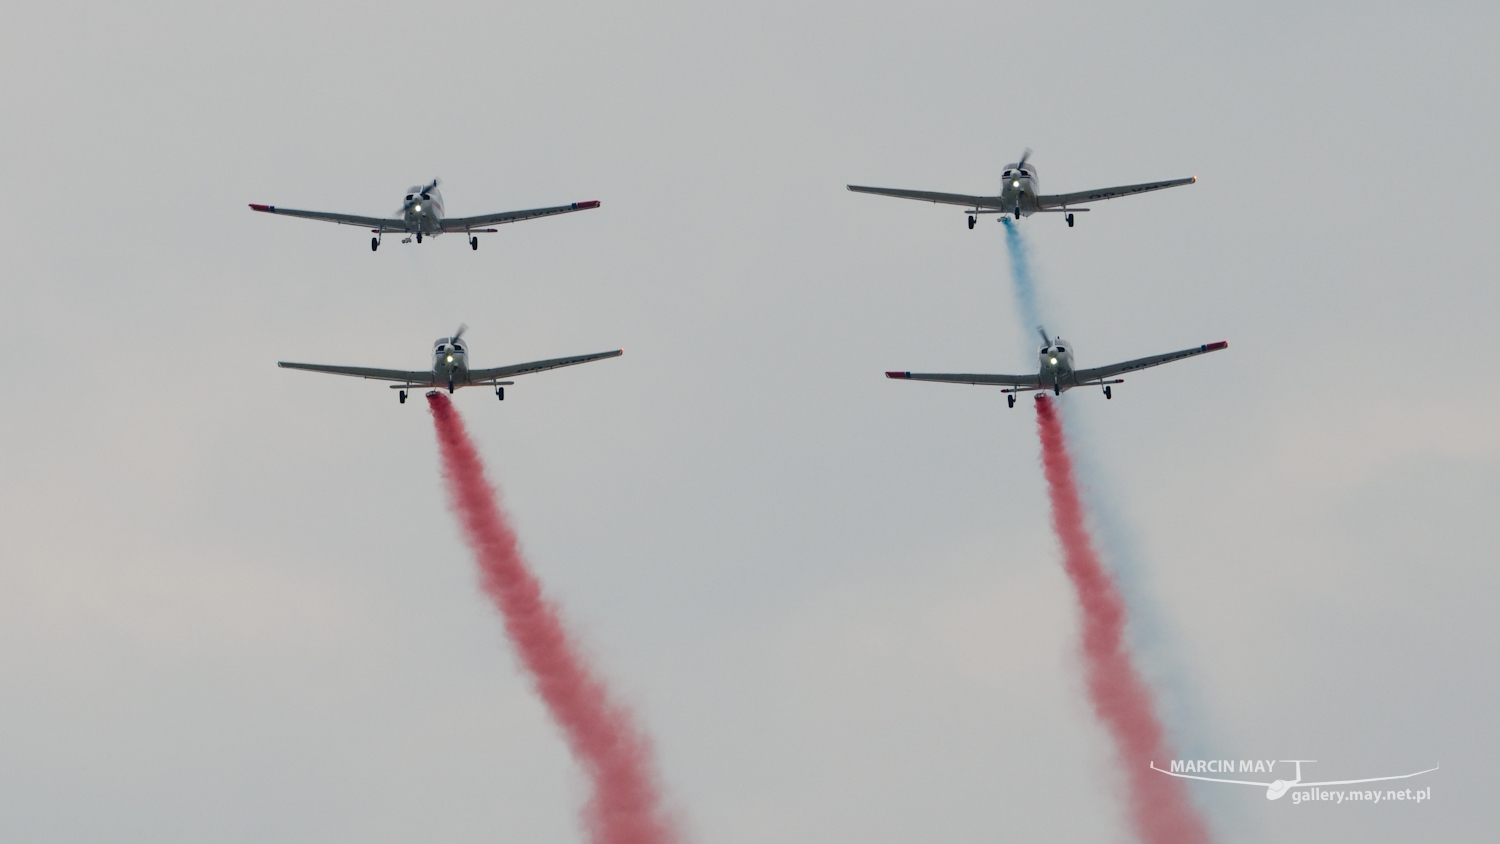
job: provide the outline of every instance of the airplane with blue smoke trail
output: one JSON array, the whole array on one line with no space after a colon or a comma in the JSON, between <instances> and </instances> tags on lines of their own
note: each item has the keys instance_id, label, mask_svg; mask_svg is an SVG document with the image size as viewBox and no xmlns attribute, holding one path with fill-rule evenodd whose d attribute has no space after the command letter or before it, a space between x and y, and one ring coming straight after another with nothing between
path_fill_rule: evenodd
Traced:
<instances>
[{"instance_id":1,"label":"airplane with blue smoke trail","mask_svg":"<svg viewBox=\"0 0 1500 844\"><path fill-rule=\"evenodd\" d=\"M1090 369L1075 369L1071 344L1059 337L1050 340L1045 330L1038 326L1043 343L1039 352L1039 373L1035 375L970 374L966 373L917 373L906 371L886 371L886 377L891 379L1002 386L1010 407L1014 407L1017 393L1050 390L1056 395L1073 388L1084 386L1101 386L1106 399L1112 399L1112 385L1123 383L1123 379L1114 376L1228 348L1227 340L1178 351L1154 355Z\"/></svg>"},{"instance_id":2,"label":"airplane with blue smoke trail","mask_svg":"<svg viewBox=\"0 0 1500 844\"><path fill-rule=\"evenodd\" d=\"M1018 162L1006 165L1002 173L1001 191L998 195L986 196L852 185L846 186L849 191L968 207L968 227L973 229L980 214L1014 215L1017 220L1036 213L1062 213L1069 227L1074 227L1074 213L1090 211L1083 204L1196 183L1196 176L1185 178L1050 195L1040 194L1037 170L1028 161L1032 151L1027 148Z\"/></svg>"}]
</instances>

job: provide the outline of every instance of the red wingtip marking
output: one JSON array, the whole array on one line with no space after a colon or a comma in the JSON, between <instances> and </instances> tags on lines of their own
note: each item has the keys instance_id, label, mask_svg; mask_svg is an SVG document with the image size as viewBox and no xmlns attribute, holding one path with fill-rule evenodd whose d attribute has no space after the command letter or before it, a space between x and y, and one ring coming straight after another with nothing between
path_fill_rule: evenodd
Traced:
<instances>
[{"instance_id":1,"label":"red wingtip marking","mask_svg":"<svg viewBox=\"0 0 1500 844\"><path fill-rule=\"evenodd\" d=\"M888 371L885 373L887 378L898 379L905 379L909 378L910 373L902 371Z\"/></svg>"},{"instance_id":2,"label":"red wingtip marking","mask_svg":"<svg viewBox=\"0 0 1500 844\"><path fill-rule=\"evenodd\" d=\"M1224 349L1229 345L1227 341L1218 342L1206 345L1205 349L1208 351L1212 351Z\"/></svg>"},{"instance_id":3,"label":"red wingtip marking","mask_svg":"<svg viewBox=\"0 0 1500 844\"><path fill-rule=\"evenodd\" d=\"M253 210L263 212L273 212L273 206L252 203L248 206Z\"/></svg>"},{"instance_id":4,"label":"red wingtip marking","mask_svg":"<svg viewBox=\"0 0 1500 844\"><path fill-rule=\"evenodd\" d=\"M600 201L595 200L593 201L587 201L575 203L576 208L580 210L596 208L600 206Z\"/></svg>"}]
</instances>

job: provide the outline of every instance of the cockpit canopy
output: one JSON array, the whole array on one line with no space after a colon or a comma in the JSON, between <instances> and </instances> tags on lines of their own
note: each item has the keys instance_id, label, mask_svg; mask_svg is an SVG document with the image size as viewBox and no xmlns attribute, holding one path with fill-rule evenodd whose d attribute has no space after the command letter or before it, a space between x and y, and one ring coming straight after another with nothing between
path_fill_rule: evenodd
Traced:
<instances>
[{"instance_id":1,"label":"cockpit canopy","mask_svg":"<svg viewBox=\"0 0 1500 844\"><path fill-rule=\"evenodd\" d=\"M1014 178L1036 178L1037 174L1034 166L1028 162L1024 167L1014 163L1006 165L1002 177L1007 179Z\"/></svg>"},{"instance_id":2,"label":"cockpit canopy","mask_svg":"<svg viewBox=\"0 0 1500 844\"><path fill-rule=\"evenodd\" d=\"M439 354L450 352L465 353L465 348L459 343L454 343L448 338L444 338L437 341L434 348L434 352Z\"/></svg>"}]
</instances>

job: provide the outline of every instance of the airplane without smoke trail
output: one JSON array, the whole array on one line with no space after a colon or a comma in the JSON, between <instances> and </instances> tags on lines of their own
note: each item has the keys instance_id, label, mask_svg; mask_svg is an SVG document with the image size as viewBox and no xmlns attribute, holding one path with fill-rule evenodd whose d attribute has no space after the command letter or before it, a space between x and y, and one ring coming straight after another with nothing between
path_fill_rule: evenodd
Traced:
<instances>
[{"instance_id":1,"label":"airplane without smoke trail","mask_svg":"<svg viewBox=\"0 0 1500 844\"><path fill-rule=\"evenodd\" d=\"M279 367L397 382L390 387L399 390L399 401L405 404L408 389L446 387L451 395L457 388L484 384L494 387L498 399L504 400L504 387L515 382L502 379L620 356L624 350L618 350L538 361L485 369L469 369L467 355L467 344L460 339L468 326L461 325L453 336L440 338L434 342L432 369L425 371L412 371L288 362L278 362Z\"/></svg>"},{"instance_id":2,"label":"airplane without smoke trail","mask_svg":"<svg viewBox=\"0 0 1500 844\"><path fill-rule=\"evenodd\" d=\"M446 217L441 193L437 189L440 180L435 179L427 186L416 185L407 190L399 218L378 218L337 213L288 209L270 205L250 204L251 209L260 212L334 222L341 224L369 227L375 235L371 241L371 251L378 250L384 232L397 232L407 234L401 243L422 242L424 236L436 236L443 233L466 233L472 250L478 249L477 233L493 233L499 231L489 226L597 208L601 205L597 200L572 203L568 205L504 212L457 218Z\"/></svg>"},{"instance_id":3,"label":"airplane without smoke trail","mask_svg":"<svg viewBox=\"0 0 1500 844\"><path fill-rule=\"evenodd\" d=\"M1066 390L1082 386L1101 386L1106 399L1112 398L1111 385L1124 382L1114 376L1228 348L1227 340L1173 352L1160 354L1096 368L1078 370L1074 367L1071 345L1059 337L1049 340L1044 329L1037 327L1044 343L1039 352L1040 372L1036 375L947 374L888 371L886 377L893 379L929 381L978 385L1001 385L1007 394L1008 406L1014 407L1017 393L1051 389L1056 396Z\"/></svg>"},{"instance_id":4,"label":"airplane without smoke trail","mask_svg":"<svg viewBox=\"0 0 1500 844\"><path fill-rule=\"evenodd\" d=\"M1019 162L1006 165L1002 174L1001 193L996 196L980 196L852 185L845 186L851 191L955 205L969 206L968 227L974 229L979 214L1013 214L1017 220L1038 212L1064 213L1068 227L1074 227L1074 213L1090 211L1085 207L1077 207L1081 204L1196 183L1196 177L1129 185L1063 194L1043 195L1038 192L1039 180L1035 166L1027 163L1032 150L1026 149Z\"/></svg>"}]
</instances>

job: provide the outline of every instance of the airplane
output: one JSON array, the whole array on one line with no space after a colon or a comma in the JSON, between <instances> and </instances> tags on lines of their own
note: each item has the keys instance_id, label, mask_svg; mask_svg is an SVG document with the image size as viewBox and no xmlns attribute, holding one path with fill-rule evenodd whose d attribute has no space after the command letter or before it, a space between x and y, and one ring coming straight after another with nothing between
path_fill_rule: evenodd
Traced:
<instances>
[{"instance_id":1,"label":"airplane","mask_svg":"<svg viewBox=\"0 0 1500 844\"><path fill-rule=\"evenodd\" d=\"M1077 207L1081 203L1098 201L1195 183L1196 176L1186 178L1051 195L1039 194L1039 180L1035 166L1027 163L1032 150L1026 148L1019 162L1006 165L1002 174L1001 193L996 196L981 196L851 185L846 186L849 191L972 207L968 210L968 226L972 231L980 214L1013 214L1017 220L1038 212L1064 213L1067 226L1074 227L1074 213L1090 211L1085 207Z\"/></svg>"},{"instance_id":2,"label":"airplane","mask_svg":"<svg viewBox=\"0 0 1500 844\"><path fill-rule=\"evenodd\" d=\"M1213 778L1173 772L1156 767L1153 760L1149 765L1152 769L1170 776L1213 782L1258 786L1267 788L1266 799L1275 800L1285 795L1291 787L1309 787L1353 784L1409 778L1438 770L1437 765L1433 768L1406 775L1337 781L1302 783L1300 765L1305 762L1313 763L1317 760L1278 760L1296 763L1296 774L1294 779L1289 781L1278 779L1269 783Z\"/></svg>"},{"instance_id":3,"label":"airplane","mask_svg":"<svg viewBox=\"0 0 1500 844\"><path fill-rule=\"evenodd\" d=\"M488 226L598 208L601 203L597 200L571 203L567 205L456 218L446 217L441 193L437 190L440 180L436 179L426 186L418 185L407 188L399 218L380 218L337 213L289 209L271 205L249 204L252 211L335 222L341 224L369 227L375 235L371 241L372 252L379 248L383 234L387 232L398 232L408 235L400 242L409 243L414 238L420 245L425 235L434 237L443 233L466 233L472 250L478 250L477 233L494 233L499 230Z\"/></svg>"},{"instance_id":4,"label":"airplane","mask_svg":"<svg viewBox=\"0 0 1500 844\"><path fill-rule=\"evenodd\" d=\"M279 367L397 382L389 388L399 390L399 402L405 404L409 389L446 387L450 395L458 388L486 384L494 387L499 400L505 400L504 388L515 382L502 379L620 356L624 350L618 350L538 361L485 369L469 369L467 344L460 340L468 326L461 325L451 337L438 338L433 345L433 364L430 370L412 371L278 361Z\"/></svg>"},{"instance_id":5,"label":"airplane","mask_svg":"<svg viewBox=\"0 0 1500 844\"><path fill-rule=\"evenodd\" d=\"M1043 343L1039 352L1039 373L1035 375L945 374L887 371L886 378L979 385L1002 385L1010 407L1014 407L1017 393L1051 389L1057 396L1066 390L1082 386L1102 386L1105 399L1112 399L1112 385L1124 382L1114 376L1228 348L1227 340L1178 351L1155 355L1090 369L1075 369L1071 344L1059 337L1049 340L1045 329L1038 327Z\"/></svg>"}]
</instances>

